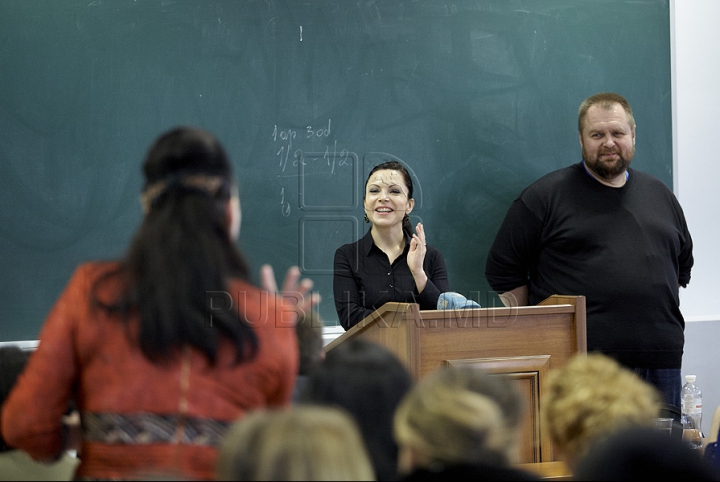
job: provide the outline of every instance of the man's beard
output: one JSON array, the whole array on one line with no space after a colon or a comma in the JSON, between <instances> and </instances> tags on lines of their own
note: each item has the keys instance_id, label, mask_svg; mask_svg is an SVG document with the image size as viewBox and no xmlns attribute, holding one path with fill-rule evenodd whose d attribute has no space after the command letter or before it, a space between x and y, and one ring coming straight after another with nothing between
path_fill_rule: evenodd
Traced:
<instances>
[{"instance_id":1,"label":"man's beard","mask_svg":"<svg viewBox=\"0 0 720 482\"><path fill-rule=\"evenodd\" d=\"M628 154L627 159L618 149L606 150L602 151L598 154L591 158L590 154L586 150L583 145L582 150L583 159L587 168L600 178L606 180L611 180L622 174L629 166L634 154L634 146ZM613 154L618 154L618 159L611 163L601 161L599 158L604 154Z\"/></svg>"}]
</instances>

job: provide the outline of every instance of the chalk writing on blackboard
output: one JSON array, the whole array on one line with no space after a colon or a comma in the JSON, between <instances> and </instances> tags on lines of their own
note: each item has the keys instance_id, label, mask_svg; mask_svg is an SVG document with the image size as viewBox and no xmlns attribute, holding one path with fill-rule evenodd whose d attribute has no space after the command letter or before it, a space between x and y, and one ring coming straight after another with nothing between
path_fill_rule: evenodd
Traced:
<instances>
[{"instance_id":1,"label":"chalk writing on blackboard","mask_svg":"<svg viewBox=\"0 0 720 482\"><path fill-rule=\"evenodd\" d=\"M323 128L320 128L316 130L311 126L307 126L306 138L319 137L317 138L324 137L328 137L331 132L331 119L328 119L327 127Z\"/></svg>"},{"instance_id":2,"label":"chalk writing on blackboard","mask_svg":"<svg viewBox=\"0 0 720 482\"><path fill-rule=\"evenodd\" d=\"M285 199L285 190L283 186L281 189L281 199L280 203L281 207L281 212L284 217L288 217L290 213L290 204Z\"/></svg>"},{"instance_id":3,"label":"chalk writing on blackboard","mask_svg":"<svg viewBox=\"0 0 720 482\"><path fill-rule=\"evenodd\" d=\"M303 129L279 126L275 124L272 131L271 138L275 147L274 151L279 169L278 178L298 178L298 176L335 175L338 168L342 167L353 168L358 158L357 154L339 145L338 140L331 138L333 132L332 119L328 118L326 123L318 125L308 125ZM288 191L281 181L280 192L280 202L281 214L287 218L291 212L291 206L288 200ZM305 143L312 145L311 152L303 149ZM310 170L304 168L310 164L313 166ZM304 203L299 202L301 210Z\"/></svg>"}]
</instances>

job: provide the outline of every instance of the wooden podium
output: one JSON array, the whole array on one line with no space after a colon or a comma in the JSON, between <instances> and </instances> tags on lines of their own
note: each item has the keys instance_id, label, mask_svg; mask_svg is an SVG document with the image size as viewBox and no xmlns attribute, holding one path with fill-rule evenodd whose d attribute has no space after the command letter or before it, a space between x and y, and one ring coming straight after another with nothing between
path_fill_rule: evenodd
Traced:
<instances>
[{"instance_id":1,"label":"wooden podium","mask_svg":"<svg viewBox=\"0 0 720 482\"><path fill-rule=\"evenodd\" d=\"M564 296L554 295L537 306L420 311L417 304L387 303L325 347L326 352L357 336L376 342L392 351L405 364L416 380L437 369L446 366L470 366L479 368L491 373L503 374L512 378L526 403L526 414L521 426L520 461L526 463L553 461L552 445L547 431L541 427L540 413L543 397L544 378L549 369L563 366L574 354L587 352L586 337L585 298L581 296Z\"/></svg>"}]
</instances>

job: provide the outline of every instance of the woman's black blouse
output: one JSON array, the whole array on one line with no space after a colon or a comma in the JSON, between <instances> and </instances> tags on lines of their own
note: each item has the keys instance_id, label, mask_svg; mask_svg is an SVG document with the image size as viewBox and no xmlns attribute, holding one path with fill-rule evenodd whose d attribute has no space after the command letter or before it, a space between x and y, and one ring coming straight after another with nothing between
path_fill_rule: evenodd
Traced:
<instances>
[{"instance_id":1,"label":"woman's black blouse","mask_svg":"<svg viewBox=\"0 0 720 482\"><path fill-rule=\"evenodd\" d=\"M408 236L404 251L391 265L386 254L376 246L369 231L364 237L353 243L344 245L336 250L334 261L334 299L340 323L346 330L353 326L387 302L419 303L421 310L436 309L437 301L441 293L449 291L446 266L442 255L438 249L428 245L423 265L428 278L427 284L422 292L418 294L414 279L407 263L410 240Z\"/></svg>"}]
</instances>

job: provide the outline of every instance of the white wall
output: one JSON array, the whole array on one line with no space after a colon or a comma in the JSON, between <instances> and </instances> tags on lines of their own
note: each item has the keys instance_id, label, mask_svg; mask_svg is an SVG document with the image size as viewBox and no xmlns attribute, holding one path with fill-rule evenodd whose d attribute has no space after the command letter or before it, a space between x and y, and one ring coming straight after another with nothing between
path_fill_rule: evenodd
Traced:
<instances>
[{"instance_id":1,"label":"white wall","mask_svg":"<svg viewBox=\"0 0 720 482\"><path fill-rule=\"evenodd\" d=\"M720 340L720 306L717 294L717 281L720 270L720 251L714 245L720 241L720 189L715 174L720 143L717 120L720 112L720 31L717 27L717 21L720 17L720 0L678 0L671 3L671 16L673 63L673 116L675 175L675 191L684 210L694 242L695 263L690 284L681 294L681 307L687 322L685 353L683 361L683 374L696 374L704 396L704 412L703 429L708 430L713 412L720 403L720 370L712 369L719 359L717 345Z\"/></svg>"}]
</instances>

